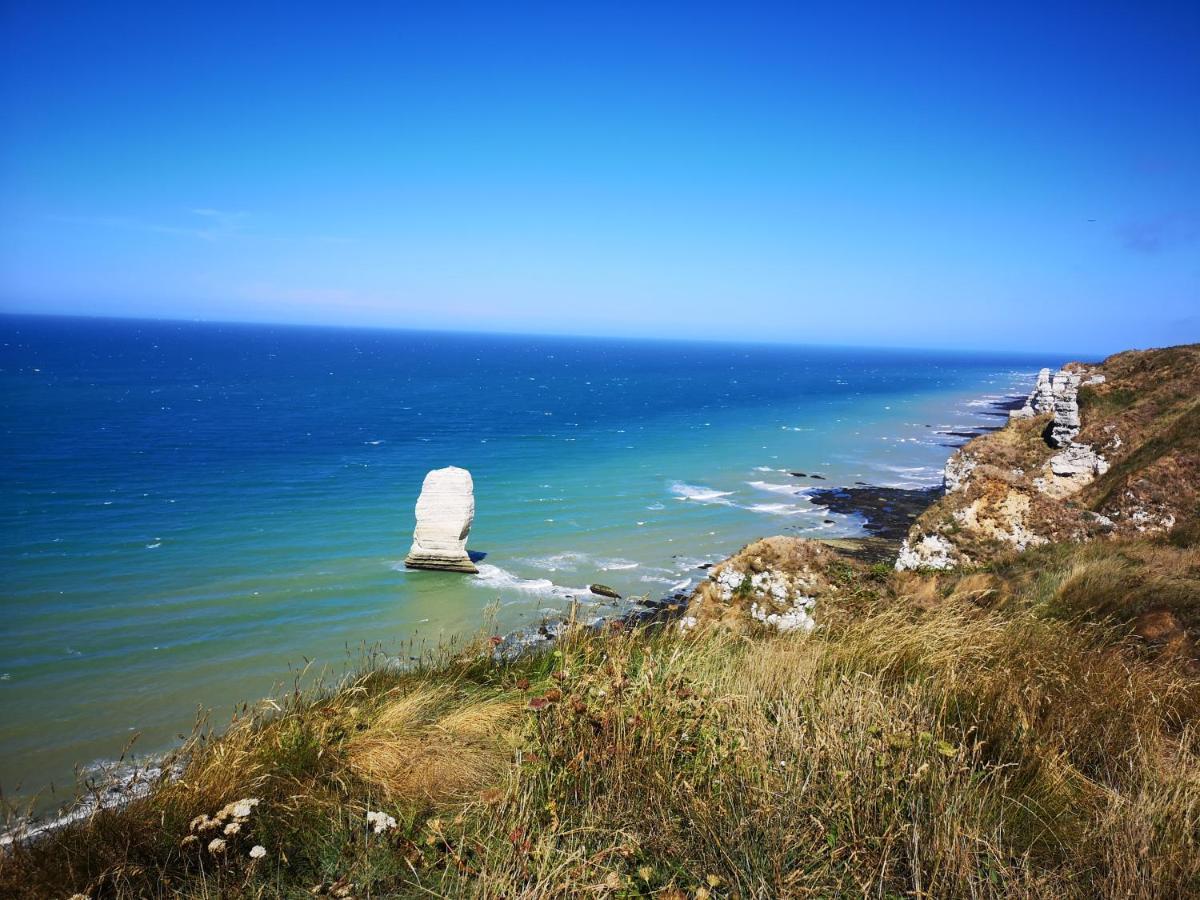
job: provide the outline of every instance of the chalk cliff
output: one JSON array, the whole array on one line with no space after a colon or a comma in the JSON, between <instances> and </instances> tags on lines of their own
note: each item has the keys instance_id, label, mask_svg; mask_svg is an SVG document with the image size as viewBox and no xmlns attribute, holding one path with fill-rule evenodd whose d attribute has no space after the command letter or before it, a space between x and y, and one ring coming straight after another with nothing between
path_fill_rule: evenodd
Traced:
<instances>
[{"instance_id":1,"label":"chalk cliff","mask_svg":"<svg viewBox=\"0 0 1200 900\"><path fill-rule=\"evenodd\" d=\"M474 515L473 479L467 470L454 466L430 471L426 476L415 508L416 524L412 546L405 560L407 568L444 570L471 573L479 572L466 551L466 543Z\"/></svg>"},{"instance_id":2,"label":"chalk cliff","mask_svg":"<svg viewBox=\"0 0 1200 900\"><path fill-rule=\"evenodd\" d=\"M1200 496L1200 344L1158 350L1125 352L1096 365L1073 363L1053 374L1043 368L1025 406L1012 412L1009 427L973 440L948 460L945 475L946 494L916 521L895 563L899 570L982 564L1001 555L1053 541L1074 541L1168 530L1178 521L1195 515Z\"/></svg>"}]
</instances>

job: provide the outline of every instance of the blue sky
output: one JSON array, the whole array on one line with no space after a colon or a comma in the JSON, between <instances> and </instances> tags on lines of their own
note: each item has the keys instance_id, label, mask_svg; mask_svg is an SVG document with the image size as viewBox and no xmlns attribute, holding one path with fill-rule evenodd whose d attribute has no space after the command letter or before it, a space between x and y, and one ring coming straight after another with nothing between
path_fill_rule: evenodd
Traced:
<instances>
[{"instance_id":1,"label":"blue sky","mask_svg":"<svg viewBox=\"0 0 1200 900\"><path fill-rule=\"evenodd\" d=\"M1200 340L1200 4L1001 4L973 13L962 5L556 4L65 4L8 0L3 8L0 174L0 306L2 310L539 332L1093 351Z\"/></svg>"}]
</instances>

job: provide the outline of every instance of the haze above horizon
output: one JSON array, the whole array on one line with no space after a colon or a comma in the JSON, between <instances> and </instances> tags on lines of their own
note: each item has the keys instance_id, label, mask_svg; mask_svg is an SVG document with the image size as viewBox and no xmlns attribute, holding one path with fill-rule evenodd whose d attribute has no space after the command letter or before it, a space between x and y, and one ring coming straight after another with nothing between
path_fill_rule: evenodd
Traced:
<instances>
[{"instance_id":1,"label":"haze above horizon","mask_svg":"<svg viewBox=\"0 0 1200 900\"><path fill-rule=\"evenodd\" d=\"M302 4L171 8L132 3L89 9L17 1L3 6L0 53L0 311L627 337L673 337L798 343L1104 352L1200 340L1200 5L1180 3L1078 10L1017 5L975 13L916 6L864 12L765 5L660 7L449 7L330 14Z\"/></svg>"}]
</instances>

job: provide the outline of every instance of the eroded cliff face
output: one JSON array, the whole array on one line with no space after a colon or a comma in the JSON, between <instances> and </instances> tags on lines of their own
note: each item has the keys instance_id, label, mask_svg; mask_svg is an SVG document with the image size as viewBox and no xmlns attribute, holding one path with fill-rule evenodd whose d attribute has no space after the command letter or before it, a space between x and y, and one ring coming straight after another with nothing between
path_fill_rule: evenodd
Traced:
<instances>
[{"instance_id":1,"label":"eroded cliff face","mask_svg":"<svg viewBox=\"0 0 1200 900\"><path fill-rule=\"evenodd\" d=\"M1006 579L966 569L986 563L1036 570L1038 563L1020 554L1040 547L1041 558L1056 553L1056 544L1114 539L1125 561L1137 553L1169 553L1137 539L1195 524L1200 516L1200 345L1118 354L1097 365L1071 364L1056 374L1044 369L1025 407L1015 411L1005 429L973 439L946 462L944 495L917 519L900 549L889 588L909 599L938 595L949 584L996 598L1009 590ZM684 630L710 625L733 629L809 630L879 572L830 543L787 536L759 540L710 570L709 577L694 592L679 627ZM1168 610L1170 622L1193 621L1161 597L1187 594L1174 587L1151 590L1144 601L1135 598L1151 581L1175 577L1154 567L1175 565L1193 550L1175 551L1168 564L1157 558L1128 573L1131 586L1108 613L1160 617ZM1184 656L1195 656L1188 636ZM977 585L971 579L993 579Z\"/></svg>"},{"instance_id":2,"label":"eroded cliff face","mask_svg":"<svg viewBox=\"0 0 1200 900\"><path fill-rule=\"evenodd\" d=\"M986 562L1004 554L1055 541L1081 541L1107 536L1125 536L1168 530L1182 519L1195 517L1200 499L1200 344L1158 350L1125 352L1094 366L1073 362L1055 374L1044 368L1025 406L1013 412L1010 424L1001 431L974 439L948 460L945 477L946 495L917 520L904 543L896 563L898 569L940 569Z\"/></svg>"}]
</instances>

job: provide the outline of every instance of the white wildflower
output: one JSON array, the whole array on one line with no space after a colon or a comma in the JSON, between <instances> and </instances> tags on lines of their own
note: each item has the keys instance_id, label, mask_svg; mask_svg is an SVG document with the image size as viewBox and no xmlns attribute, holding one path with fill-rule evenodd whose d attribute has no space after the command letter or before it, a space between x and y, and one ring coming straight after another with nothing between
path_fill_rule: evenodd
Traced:
<instances>
[{"instance_id":1,"label":"white wildflower","mask_svg":"<svg viewBox=\"0 0 1200 900\"><path fill-rule=\"evenodd\" d=\"M260 801L256 798L249 798L238 801L232 805L232 813L234 817L242 819L248 818L251 814L254 807L258 805Z\"/></svg>"},{"instance_id":2,"label":"white wildflower","mask_svg":"<svg viewBox=\"0 0 1200 900\"><path fill-rule=\"evenodd\" d=\"M398 827L395 818L383 812L367 811L366 818L368 823L376 835Z\"/></svg>"},{"instance_id":3,"label":"white wildflower","mask_svg":"<svg viewBox=\"0 0 1200 900\"><path fill-rule=\"evenodd\" d=\"M208 845L208 852L215 854L224 853L226 846L226 841L220 838L214 838Z\"/></svg>"},{"instance_id":4,"label":"white wildflower","mask_svg":"<svg viewBox=\"0 0 1200 900\"><path fill-rule=\"evenodd\" d=\"M241 824L235 821L226 825L224 829L224 834L228 836L236 835L241 829Z\"/></svg>"},{"instance_id":5,"label":"white wildflower","mask_svg":"<svg viewBox=\"0 0 1200 900\"><path fill-rule=\"evenodd\" d=\"M253 859L260 859L266 857L266 849L261 845L254 845L249 852L249 857Z\"/></svg>"}]
</instances>

